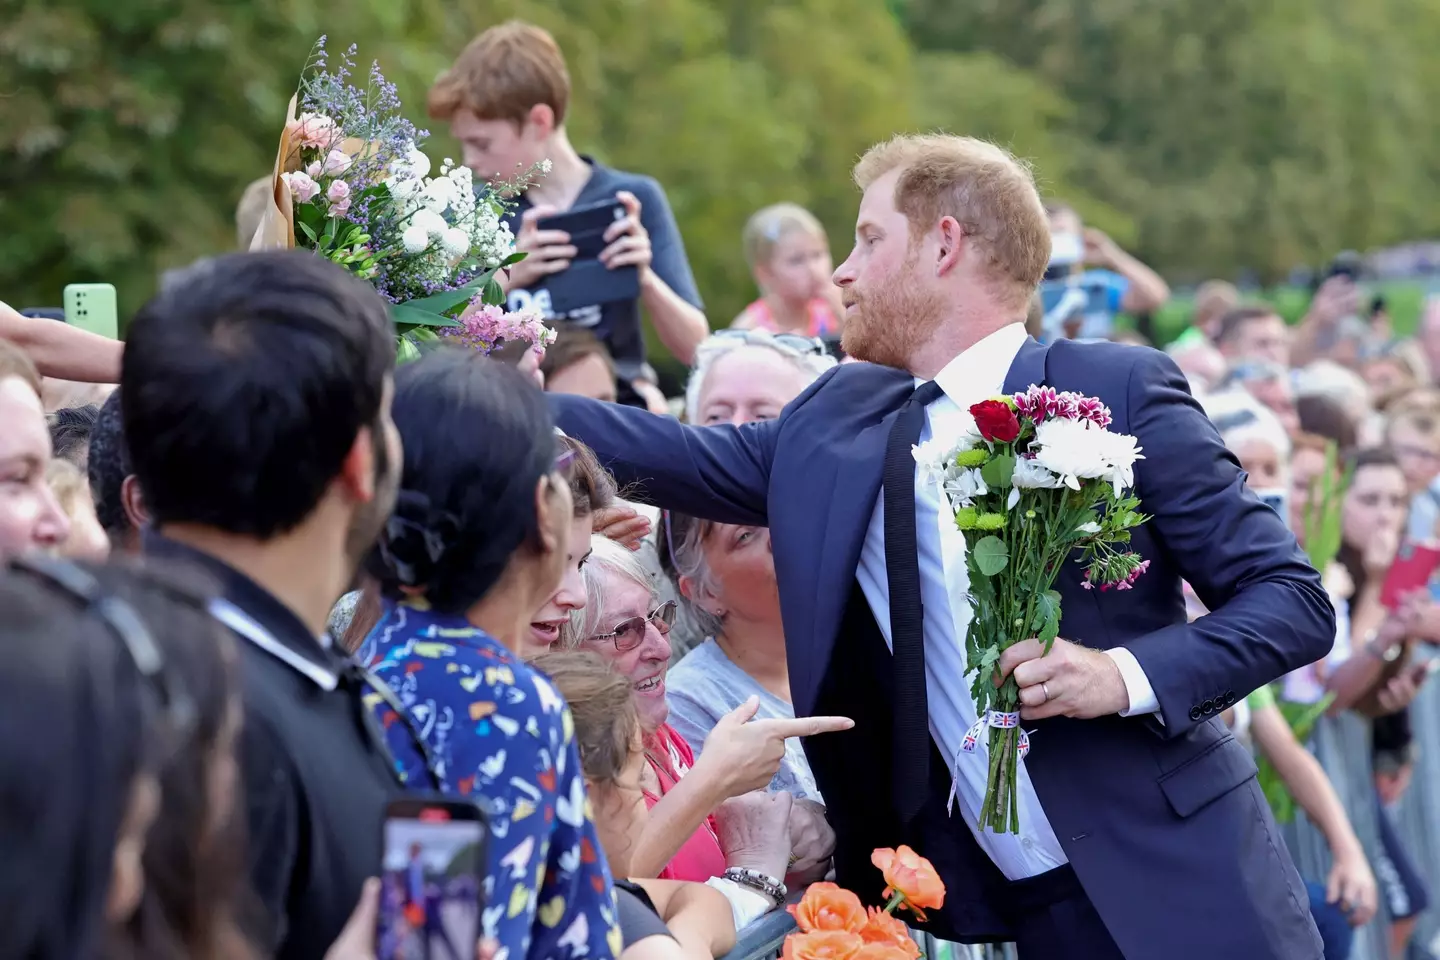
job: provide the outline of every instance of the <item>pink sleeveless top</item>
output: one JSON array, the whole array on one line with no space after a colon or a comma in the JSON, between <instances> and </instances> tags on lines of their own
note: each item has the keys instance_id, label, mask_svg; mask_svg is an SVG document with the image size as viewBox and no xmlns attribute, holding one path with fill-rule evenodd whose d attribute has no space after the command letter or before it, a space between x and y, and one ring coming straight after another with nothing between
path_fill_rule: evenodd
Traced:
<instances>
[{"instance_id":1,"label":"pink sleeveless top","mask_svg":"<svg viewBox=\"0 0 1440 960\"><path fill-rule=\"evenodd\" d=\"M700 882L723 875L726 865L724 855L720 847L713 818L707 817L700 827L683 845L659 875L660 879ZM661 784L661 796L669 792L694 764L694 756L689 744L668 724L661 724L646 755ZM660 797L645 792L647 809L659 802Z\"/></svg>"},{"instance_id":2,"label":"pink sleeveless top","mask_svg":"<svg viewBox=\"0 0 1440 960\"><path fill-rule=\"evenodd\" d=\"M828 302L817 297L807 304L808 322L805 336L822 337L837 335L839 331L839 322ZM745 308L741 316L750 320L750 328L775 334L779 332L769 306L762 298L755 301Z\"/></svg>"}]
</instances>

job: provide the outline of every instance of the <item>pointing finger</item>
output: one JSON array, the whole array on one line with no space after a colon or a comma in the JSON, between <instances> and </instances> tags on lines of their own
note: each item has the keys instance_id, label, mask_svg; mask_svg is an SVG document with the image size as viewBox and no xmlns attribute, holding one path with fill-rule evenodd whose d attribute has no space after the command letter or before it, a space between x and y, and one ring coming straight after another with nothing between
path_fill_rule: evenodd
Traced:
<instances>
[{"instance_id":1,"label":"pointing finger","mask_svg":"<svg viewBox=\"0 0 1440 960\"><path fill-rule=\"evenodd\" d=\"M854 728L854 722L851 718L828 716L789 719L777 719L757 721L755 723L763 726L765 732L779 738L806 737L828 732L838 732Z\"/></svg>"},{"instance_id":2,"label":"pointing finger","mask_svg":"<svg viewBox=\"0 0 1440 960\"><path fill-rule=\"evenodd\" d=\"M752 719L759 708L759 699L757 695L753 695L729 713L726 718L739 723L744 723Z\"/></svg>"}]
</instances>

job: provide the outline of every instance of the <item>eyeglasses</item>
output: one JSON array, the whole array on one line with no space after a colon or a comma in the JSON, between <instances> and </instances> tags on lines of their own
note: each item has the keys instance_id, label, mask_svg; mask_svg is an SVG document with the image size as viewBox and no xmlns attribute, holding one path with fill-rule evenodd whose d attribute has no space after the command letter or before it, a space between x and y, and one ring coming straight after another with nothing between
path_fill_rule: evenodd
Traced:
<instances>
[{"instance_id":1,"label":"eyeglasses","mask_svg":"<svg viewBox=\"0 0 1440 960\"><path fill-rule=\"evenodd\" d=\"M152 634L132 605L125 600L107 593L99 582L85 570L69 562L41 556L26 556L12 561L13 566L41 579L69 595L81 604L119 638L136 670L155 695L170 732L177 742L184 739L194 728L198 714L195 703L165 670L164 657Z\"/></svg>"},{"instance_id":2,"label":"eyeglasses","mask_svg":"<svg viewBox=\"0 0 1440 960\"><path fill-rule=\"evenodd\" d=\"M674 601L665 601L645 617L631 617L621 622L610 632L591 636L588 642L612 641L617 652L626 652L639 646L644 638L647 625L653 624L662 635L668 635L676 616L678 604Z\"/></svg>"},{"instance_id":3,"label":"eyeglasses","mask_svg":"<svg viewBox=\"0 0 1440 960\"><path fill-rule=\"evenodd\" d=\"M711 334L717 339L734 341L745 344L763 344L779 346L802 355L824 356L829 352L824 342L819 338L787 333L770 333L766 331L754 330L726 329Z\"/></svg>"}]
</instances>

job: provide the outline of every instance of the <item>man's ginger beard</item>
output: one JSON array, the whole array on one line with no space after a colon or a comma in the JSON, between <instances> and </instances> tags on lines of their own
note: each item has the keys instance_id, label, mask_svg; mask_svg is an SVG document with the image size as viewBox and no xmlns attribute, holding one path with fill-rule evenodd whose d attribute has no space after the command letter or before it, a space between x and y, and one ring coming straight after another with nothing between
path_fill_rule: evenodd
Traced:
<instances>
[{"instance_id":1,"label":"man's ginger beard","mask_svg":"<svg viewBox=\"0 0 1440 960\"><path fill-rule=\"evenodd\" d=\"M860 292L851 287L843 292L844 303L856 305L857 309L847 317L842 333L842 350L855 359L907 370L910 360L919 348L933 336L944 316L943 304L937 295L917 290L909 281L918 274L919 245L912 243L904 262L878 289Z\"/></svg>"}]
</instances>

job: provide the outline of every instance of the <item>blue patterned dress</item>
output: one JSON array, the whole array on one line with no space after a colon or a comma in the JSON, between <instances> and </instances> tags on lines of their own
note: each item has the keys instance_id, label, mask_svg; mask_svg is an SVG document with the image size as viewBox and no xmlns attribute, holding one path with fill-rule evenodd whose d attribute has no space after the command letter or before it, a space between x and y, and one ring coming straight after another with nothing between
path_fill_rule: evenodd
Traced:
<instances>
[{"instance_id":1,"label":"blue patterned dress","mask_svg":"<svg viewBox=\"0 0 1440 960\"><path fill-rule=\"evenodd\" d=\"M546 678L462 617L434 614L419 600L389 605L355 657L389 685L404 706L431 753L444 792L477 800L488 814L491 831L482 928L502 947L496 959L603 960L620 955L621 943L612 881L590 812L571 715L563 699ZM389 745L409 783L425 785L424 762L393 711L377 693L364 700L386 731Z\"/></svg>"}]
</instances>

